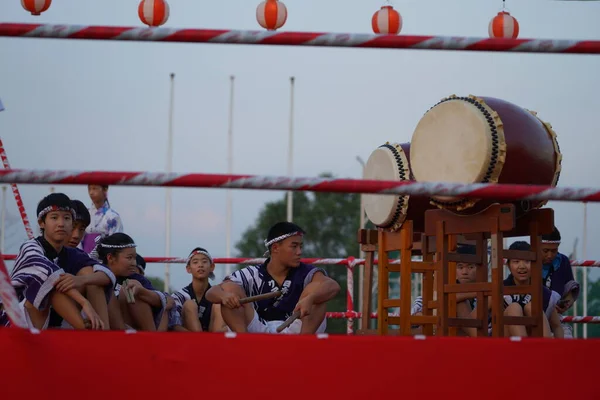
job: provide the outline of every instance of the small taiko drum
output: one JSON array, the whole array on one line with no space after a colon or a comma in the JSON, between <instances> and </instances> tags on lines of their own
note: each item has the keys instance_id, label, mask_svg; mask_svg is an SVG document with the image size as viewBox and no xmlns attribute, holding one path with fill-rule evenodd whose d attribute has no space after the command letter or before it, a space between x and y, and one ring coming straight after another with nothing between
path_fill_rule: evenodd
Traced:
<instances>
[{"instance_id":1,"label":"small taiko drum","mask_svg":"<svg viewBox=\"0 0 600 400\"><path fill-rule=\"evenodd\" d=\"M424 214L426 210L435 208L429 204L429 199L425 197L384 195L376 195L368 194L363 197L364 210L370 221L379 228L392 232L400 229L406 220L413 220L413 232L422 232L424 228ZM406 181L413 180L409 162L410 154L410 143L399 144L395 143L387 143L374 150L367 161L364 170L363 178L369 180Z\"/></svg>"},{"instance_id":2,"label":"small taiko drum","mask_svg":"<svg viewBox=\"0 0 600 400\"><path fill-rule=\"evenodd\" d=\"M411 169L417 182L427 182L525 184L554 186L558 183L561 167L562 157L555 133L551 126L538 118L536 113L500 99L488 97L461 97L451 96L436 104L421 118L412 136ZM461 214L474 214L499 201L460 197L434 196L430 200L435 206ZM514 201L517 216L545 205L548 201L533 201Z\"/></svg>"}]
</instances>

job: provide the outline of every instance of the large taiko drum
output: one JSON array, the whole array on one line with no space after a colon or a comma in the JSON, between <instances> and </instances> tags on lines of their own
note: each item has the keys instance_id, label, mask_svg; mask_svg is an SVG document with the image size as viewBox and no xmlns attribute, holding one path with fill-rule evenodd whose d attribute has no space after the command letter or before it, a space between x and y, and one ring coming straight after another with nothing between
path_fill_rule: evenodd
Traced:
<instances>
[{"instance_id":1,"label":"large taiko drum","mask_svg":"<svg viewBox=\"0 0 600 400\"><path fill-rule=\"evenodd\" d=\"M406 220L412 220L414 232L422 232L424 227L424 214L426 210L434 208L427 197L380 195L368 195L363 196L365 213L371 222L379 228L389 231L398 231ZM413 180L409 162L410 156L410 143L399 144L395 143L386 143L372 152L365 166L363 178L370 180L404 181Z\"/></svg>"},{"instance_id":2,"label":"large taiko drum","mask_svg":"<svg viewBox=\"0 0 600 400\"><path fill-rule=\"evenodd\" d=\"M416 180L422 182L525 184L555 186L559 180L562 158L555 133L550 124L543 122L535 113L503 100L489 97L462 97L450 96L432 107L420 120L412 136L411 168ZM431 201L435 206L461 214L474 214L499 201L460 197L434 196ZM533 201L514 201L517 216L545 205L547 201Z\"/></svg>"}]
</instances>

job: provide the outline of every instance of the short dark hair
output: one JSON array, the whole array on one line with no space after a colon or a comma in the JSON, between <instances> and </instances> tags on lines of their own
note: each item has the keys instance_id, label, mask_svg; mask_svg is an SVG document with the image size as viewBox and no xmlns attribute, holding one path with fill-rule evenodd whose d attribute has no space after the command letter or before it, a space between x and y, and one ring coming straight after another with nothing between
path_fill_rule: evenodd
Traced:
<instances>
[{"instance_id":1,"label":"short dark hair","mask_svg":"<svg viewBox=\"0 0 600 400\"><path fill-rule=\"evenodd\" d=\"M108 255L116 256L124 249L130 247L136 247L135 243L132 238L128 235L124 233L115 233L99 240L97 244L96 250L100 259L104 264L108 264Z\"/></svg>"},{"instance_id":2,"label":"short dark hair","mask_svg":"<svg viewBox=\"0 0 600 400\"><path fill-rule=\"evenodd\" d=\"M552 232L552 233L546 235L542 235L542 241L558 243L561 241L561 236L560 231L555 226Z\"/></svg>"},{"instance_id":3,"label":"short dark hair","mask_svg":"<svg viewBox=\"0 0 600 400\"><path fill-rule=\"evenodd\" d=\"M145 271L146 265L145 259L139 254L136 254L136 263L138 267L144 271Z\"/></svg>"},{"instance_id":4,"label":"short dark hair","mask_svg":"<svg viewBox=\"0 0 600 400\"><path fill-rule=\"evenodd\" d=\"M302 235L306 232L299 226L295 224L290 222L285 221L283 222L279 222L275 224L269 229L266 242L270 242L275 239L282 236L291 234L297 232ZM270 250L271 245L280 241L277 241L268 246Z\"/></svg>"},{"instance_id":5,"label":"short dark hair","mask_svg":"<svg viewBox=\"0 0 600 400\"><path fill-rule=\"evenodd\" d=\"M81 201L77 200L71 200L71 206L75 211L75 222L79 222L83 223L86 227L90 225L91 221L91 217L89 212L86 206Z\"/></svg>"},{"instance_id":6,"label":"short dark hair","mask_svg":"<svg viewBox=\"0 0 600 400\"><path fill-rule=\"evenodd\" d=\"M457 254L470 255L476 255L476 246L468 244L462 244L457 246L456 252Z\"/></svg>"},{"instance_id":7,"label":"short dark hair","mask_svg":"<svg viewBox=\"0 0 600 400\"><path fill-rule=\"evenodd\" d=\"M526 251L531 251L531 246L528 242L524 241L516 241L509 246L509 250ZM507 258L507 264L505 265L509 265L511 260Z\"/></svg>"},{"instance_id":8,"label":"short dark hair","mask_svg":"<svg viewBox=\"0 0 600 400\"><path fill-rule=\"evenodd\" d=\"M69 211L73 212L70 198L66 194L62 193L51 193L40 200L37 206L36 213L37 218L36 219L44 221L47 214L52 211L46 211L51 207L55 207L59 210L64 211Z\"/></svg>"}]
</instances>

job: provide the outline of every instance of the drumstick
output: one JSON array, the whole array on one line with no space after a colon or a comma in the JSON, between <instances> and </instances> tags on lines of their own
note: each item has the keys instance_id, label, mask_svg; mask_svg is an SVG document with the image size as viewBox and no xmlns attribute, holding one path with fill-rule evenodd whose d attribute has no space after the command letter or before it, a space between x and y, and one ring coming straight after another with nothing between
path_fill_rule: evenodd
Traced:
<instances>
[{"instance_id":1,"label":"drumstick","mask_svg":"<svg viewBox=\"0 0 600 400\"><path fill-rule=\"evenodd\" d=\"M128 303L133 304L135 304L135 297L133 291L133 289L128 288L127 291L128 299Z\"/></svg>"},{"instance_id":2,"label":"drumstick","mask_svg":"<svg viewBox=\"0 0 600 400\"><path fill-rule=\"evenodd\" d=\"M128 280L126 280L123 282L124 286L124 290L126 297L126 299L129 304L133 304L135 303L135 299L133 294L133 290L128 288L127 289Z\"/></svg>"},{"instance_id":3,"label":"drumstick","mask_svg":"<svg viewBox=\"0 0 600 400\"><path fill-rule=\"evenodd\" d=\"M281 333L284 329L290 326L294 321L300 317L300 311L295 311L290 317L279 326L276 328L277 333Z\"/></svg>"},{"instance_id":4,"label":"drumstick","mask_svg":"<svg viewBox=\"0 0 600 400\"><path fill-rule=\"evenodd\" d=\"M278 297L281 295L281 291L274 291L276 292L272 292L265 294L257 295L244 298L243 298L239 300L240 304L245 304L262 300Z\"/></svg>"}]
</instances>

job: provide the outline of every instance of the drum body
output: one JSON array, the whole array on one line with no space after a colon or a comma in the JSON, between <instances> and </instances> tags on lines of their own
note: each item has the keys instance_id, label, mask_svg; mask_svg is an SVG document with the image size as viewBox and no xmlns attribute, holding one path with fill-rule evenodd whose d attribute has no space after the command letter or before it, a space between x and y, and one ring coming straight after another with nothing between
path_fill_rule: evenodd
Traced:
<instances>
[{"instance_id":1,"label":"drum body","mask_svg":"<svg viewBox=\"0 0 600 400\"><path fill-rule=\"evenodd\" d=\"M451 96L435 105L422 117L413 134L412 141L411 168L416 181L423 182L480 183L521 184L556 186L560 174L562 158L555 133L550 125L539 119L535 113L503 100L489 97L461 97ZM430 199L435 206L461 214L474 214L499 201L459 197L435 196ZM530 210L542 207L548 201L524 201L514 201L518 217Z\"/></svg>"},{"instance_id":2,"label":"drum body","mask_svg":"<svg viewBox=\"0 0 600 400\"><path fill-rule=\"evenodd\" d=\"M378 228L393 232L399 230L406 220L413 220L413 232L422 232L424 228L424 214L426 210L434 208L427 197L380 195L364 194L363 200L365 212L370 221ZM370 180L408 181L414 179L412 175L409 162L410 156L410 143L399 144L395 143L386 143L372 152L365 166L363 178Z\"/></svg>"}]
</instances>

